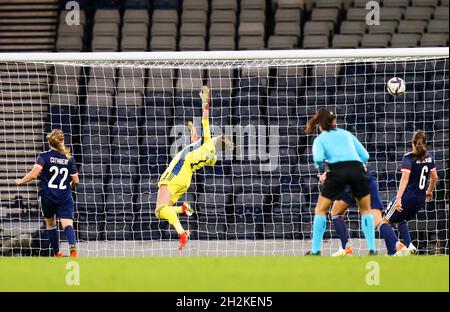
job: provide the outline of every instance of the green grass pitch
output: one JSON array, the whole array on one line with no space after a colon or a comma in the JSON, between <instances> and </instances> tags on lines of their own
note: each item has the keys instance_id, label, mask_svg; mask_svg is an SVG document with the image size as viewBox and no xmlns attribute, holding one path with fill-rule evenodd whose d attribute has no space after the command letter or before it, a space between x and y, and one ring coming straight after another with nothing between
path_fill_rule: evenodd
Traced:
<instances>
[{"instance_id":1,"label":"green grass pitch","mask_svg":"<svg viewBox=\"0 0 450 312\"><path fill-rule=\"evenodd\" d=\"M321 257L281 257L269 256L265 257L166 257L126 258L77 258L80 270L80 286L67 286L66 281L68 258L59 259L49 258L0 258L0 291L176 291L185 291L186 287L191 291L268 291L272 292L283 291L443 291L449 292L449 256L373 257L347 257L343 258ZM379 270L379 285L367 285L366 278L375 277L374 265L374 261Z\"/></svg>"}]
</instances>

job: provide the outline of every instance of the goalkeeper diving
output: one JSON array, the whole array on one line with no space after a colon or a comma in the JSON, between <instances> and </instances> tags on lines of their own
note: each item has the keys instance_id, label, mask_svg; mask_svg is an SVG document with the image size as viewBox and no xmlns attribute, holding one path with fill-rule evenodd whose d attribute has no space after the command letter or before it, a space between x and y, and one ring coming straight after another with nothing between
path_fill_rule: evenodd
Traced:
<instances>
[{"instance_id":1,"label":"goalkeeper diving","mask_svg":"<svg viewBox=\"0 0 450 312\"><path fill-rule=\"evenodd\" d=\"M188 127L190 131L191 143L176 154L165 171L160 178L158 185L158 193L155 214L157 218L167 220L175 229L179 236L179 251L185 246L189 239L190 233L182 227L178 217L179 214L184 214L188 216L192 216L193 210L188 202L183 202L181 206L175 206L180 197L186 193L191 183L193 173L197 170L205 166L214 166L217 160L216 149L216 145L224 143L228 148L233 149L235 145L223 135L211 137L209 121L209 111L210 103L209 88L204 85L199 95L202 101L202 126L203 134L200 139L197 132L192 122L188 122Z\"/></svg>"}]
</instances>

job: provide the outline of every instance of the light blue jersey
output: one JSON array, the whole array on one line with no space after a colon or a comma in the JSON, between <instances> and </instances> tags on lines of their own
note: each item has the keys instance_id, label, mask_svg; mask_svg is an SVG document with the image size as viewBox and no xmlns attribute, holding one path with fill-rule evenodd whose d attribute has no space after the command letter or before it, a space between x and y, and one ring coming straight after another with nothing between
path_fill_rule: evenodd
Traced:
<instances>
[{"instance_id":1,"label":"light blue jersey","mask_svg":"<svg viewBox=\"0 0 450 312\"><path fill-rule=\"evenodd\" d=\"M343 129L336 128L336 129L328 131L324 131L314 140L313 147L313 159L315 164L319 170L323 169L324 162L326 161L330 164L349 161L358 161L364 164L369 160L369 154L365 148L353 134Z\"/></svg>"}]
</instances>

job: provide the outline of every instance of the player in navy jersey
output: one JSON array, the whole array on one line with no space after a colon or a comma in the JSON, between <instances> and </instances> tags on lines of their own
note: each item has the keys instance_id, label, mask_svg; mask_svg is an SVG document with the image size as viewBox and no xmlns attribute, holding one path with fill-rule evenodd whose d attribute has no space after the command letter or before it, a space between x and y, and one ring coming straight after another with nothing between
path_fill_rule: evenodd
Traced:
<instances>
[{"instance_id":1,"label":"player in navy jersey","mask_svg":"<svg viewBox=\"0 0 450 312\"><path fill-rule=\"evenodd\" d=\"M374 224L385 241L388 252L388 255L395 255L399 256L408 255L409 251L405 245L399 241L393 229L383 217L382 214L384 207L378 188L378 183L376 177L369 171L367 171L367 177L369 181L370 193L371 209L370 211L374 218ZM347 228L343 216L347 209L351 206L356 206L356 202L351 192L351 188L348 186L343 194L334 202L330 213L333 223L333 225L341 241L341 247L331 256L344 256L352 254L352 248L347 245L348 241Z\"/></svg>"},{"instance_id":2,"label":"player in navy jersey","mask_svg":"<svg viewBox=\"0 0 450 312\"><path fill-rule=\"evenodd\" d=\"M39 178L40 182L39 199L47 227L48 237L55 256L59 257L63 255L59 249L59 239L57 229L56 217L60 219L61 225L66 235L69 245L70 257L77 258L75 231L74 233L73 222L74 205L71 190L71 188L79 183L78 171L73 157L71 157L69 149L64 144L64 133L58 129L54 129L47 137L50 148L50 150L42 153L39 155L33 168L24 178L15 180L15 185L22 185Z\"/></svg>"},{"instance_id":3,"label":"player in navy jersey","mask_svg":"<svg viewBox=\"0 0 450 312\"><path fill-rule=\"evenodd\" d=\"M403 240L412 253L416 253L416 248L412 243L407 222L415 216L419 210L425 207L425 203L431 201L433 197L433 192L438 180L438 176L434 162L427 150L427 144L425 134L421 129L415 132L412 141L412 151L404 155L401 167L402 175L396 197L391 200L386 210L385 218L392 224L397 224L398 229ZM430 182L427 188L428 179Z\"/></svg>"}]
</instances>

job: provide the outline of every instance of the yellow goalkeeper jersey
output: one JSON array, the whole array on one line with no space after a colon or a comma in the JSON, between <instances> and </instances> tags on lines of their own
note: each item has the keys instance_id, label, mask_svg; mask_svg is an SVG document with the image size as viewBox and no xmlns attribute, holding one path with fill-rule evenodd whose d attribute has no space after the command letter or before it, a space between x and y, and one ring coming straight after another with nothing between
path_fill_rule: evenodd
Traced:
<instances>
[{"instance_id":1,"label":"yellow goalkeeper jersey","mask_svg":"<svg viewBox=\"0 0 450 312\"><path fill-rule=\"evenodd\" d=\"M193 173L197 170L206 166L212 166L216 163L217 159L216 151L214 142L211 138L209 128L209 124L207 120L203 120L202 123L204 135L203 138L196 141L186 147L178 153L175 156L170 163L169 166L162 175L158 184L158 188L162 185L167 185L172 195L172 201L175 203L177 199L186 192L190 185Z\"/></svg>"}]
</instances>

